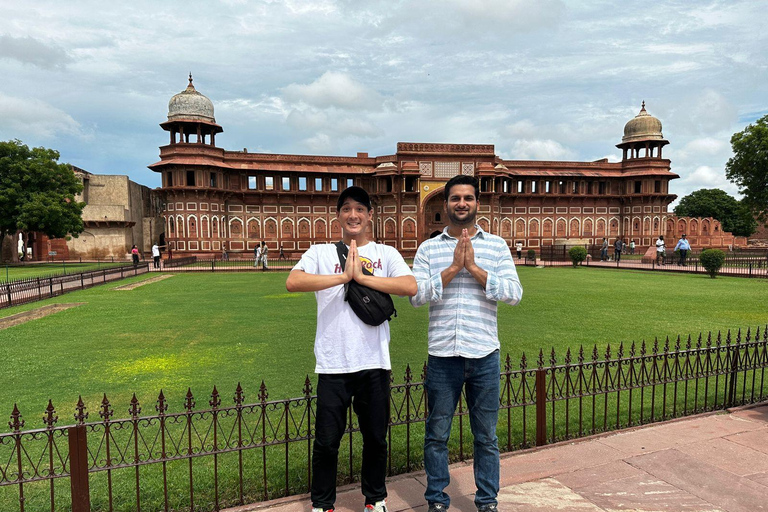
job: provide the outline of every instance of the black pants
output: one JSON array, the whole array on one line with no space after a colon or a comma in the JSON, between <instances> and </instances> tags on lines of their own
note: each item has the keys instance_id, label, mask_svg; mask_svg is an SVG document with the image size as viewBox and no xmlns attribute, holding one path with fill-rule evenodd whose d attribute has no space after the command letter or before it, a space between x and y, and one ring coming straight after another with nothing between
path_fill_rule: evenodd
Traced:
<instances>
[{"instance_id":1,"label":"black pants","mask_svg":"<svg viewBox=\"0 0 768 512\"><path fill-rule=\"evenodd\" d=\"M687 250L680 249L679 252L679 264L681 265L685 265L686 263L687 254Z\"/></svg>"},{"instance_id":2,"label":"black pants","mask_svg":"<svg viewBox=\"0 0 768 512\"><path fill-rule=\"evenodd\" d=\"M153 267L155 268L159 268L160 256L154 256L153 259Z\"/></svg>"},{"instance_id":3,"label":"black pants","mask_svg":"<svg viewBox=\"0 0 768 512\"><path fill-rule=\"evenodd\" d=\"M361 485L366 504L373 504L386 498L387 494L385 482L387 457L387 443L386 438L390 409L390 370L374 369L348 374L318 374L317 405L312 466L311 500L313 507L328 509L334 506L336 494L338 451L346 426L348 409L351 403L357 416L363 441Z\"/></svg>"},{"instance_id":4,"label":"black pants","mask_svg":"<svg viewBox=\"0 0 768 512\"><path fill-rule=\"evenodd\" d=\"M619 250L616 250L614 253L614 257L615 261L620 261L621 257L621 253L623 253Z\"/></svg>"}]
</instances>

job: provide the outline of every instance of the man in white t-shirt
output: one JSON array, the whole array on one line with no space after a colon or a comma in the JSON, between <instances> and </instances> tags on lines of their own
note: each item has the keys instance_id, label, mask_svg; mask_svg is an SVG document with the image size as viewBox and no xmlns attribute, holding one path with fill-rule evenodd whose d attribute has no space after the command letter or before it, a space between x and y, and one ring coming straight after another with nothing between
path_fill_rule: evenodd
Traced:
<instances>
[{"instance_id":1,"label":"man in white t-shirt","mask_svg":"<svg viewBox=\"0 0 768 512\"><path fill-rule=\"evenodd\" d=\"M313 512L332 511L335 504L338 449L346 427L347 412L353 400L363 439L363 454L361 481L366 511L385 512L387 447L386 434L389 421L390 379L391 366L389 354L390 331L388 321L376 327L368 325L358 318L344 298L345 284L353 280L362 285L390 294L412 297L417 291L416 281L410 269L395 248L369 241L366 231L373 214L369 196L361 187L349 187L340 194L337 204L337 217L342 229L343 241L348 247L347 263L343 272L335 244L312 245L290 273L285 286L289 292L315 292L317 303L317 327L314 348L318 377L314 443L313 447L311 497ZM373 274L363 274L363 266Z\"/></svg>"}]
</instances>

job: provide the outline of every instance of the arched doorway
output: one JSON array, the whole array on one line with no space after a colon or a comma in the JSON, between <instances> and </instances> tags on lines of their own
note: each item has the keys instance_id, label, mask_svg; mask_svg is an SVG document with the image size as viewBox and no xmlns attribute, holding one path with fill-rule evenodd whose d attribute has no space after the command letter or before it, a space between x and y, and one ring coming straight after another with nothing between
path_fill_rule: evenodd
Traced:
<instances>
[{"instance_id":1,"label":"arched doorway","mask_svg":"<svg viewBox=\"0 0 768 512\"><path fill-rule=\"evenodd\" d=\"M443 188L435 191L427 198L423 204L422 215L422 220L424 228L421 233L429 233L431 239L437 231L437 235L443 230L446 224L446 215L444 209L444 197Z\"/></svg>"}]
</instances>

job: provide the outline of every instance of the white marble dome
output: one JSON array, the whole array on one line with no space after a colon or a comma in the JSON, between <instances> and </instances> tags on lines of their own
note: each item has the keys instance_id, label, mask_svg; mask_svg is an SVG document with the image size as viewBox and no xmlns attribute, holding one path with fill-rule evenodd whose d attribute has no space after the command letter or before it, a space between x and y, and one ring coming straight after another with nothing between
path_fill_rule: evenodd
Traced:
<instances>
[{"instance_id":1,"label":"white marble dome","mask_svg":"<svg viewBox=\"0 0 768 512\"><path fill-rule=\"evenodd\" d=\"M663 140L662 127L660 120L652 116L646 111L644 101L641 107L640 113L634 118L627 122L624 128L624 135L622 139L622 143L638 141L655 140Z\"/></svg>"},{"instance_id":2,"label":"white marble dome","mask_svg":"<svg viewBox=\"0 0 768 512\"><path fill-rule=\"evenodd\" d=\"M180 93L173 96L169 102L168 111L168 120L193 120L206 121L211 123L215 123L213 103L205 96L197 91L192 84L193 79L190 73L189 80L189 84L185 90Z\"/></svg>"}]
</instances>

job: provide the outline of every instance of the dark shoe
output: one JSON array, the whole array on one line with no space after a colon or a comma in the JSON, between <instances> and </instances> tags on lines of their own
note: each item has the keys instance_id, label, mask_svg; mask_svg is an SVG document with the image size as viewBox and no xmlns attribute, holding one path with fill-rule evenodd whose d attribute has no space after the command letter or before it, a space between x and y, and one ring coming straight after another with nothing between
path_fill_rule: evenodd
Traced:
<instances>
[{"instance_id":1,"label":"dark shoe","mask_svg":"<svg viewBox=\"0 0 768 512\"><path fill-rule=\"evenodd\" d=\"M428 512L444 512L448 510L448 506L438 503L430 503L429 505Z\"/></svg>"},{"instance_id":2,"label":"dark shoe","mask_svg":"<svg viewBox=\"0 0 768 512\"><path fill-rule=\"evenodd\" d=\"M489 504L485 505L481 505L477 507L478 512L498 512L497 504Z\"/></svg>"}]
</instances>

